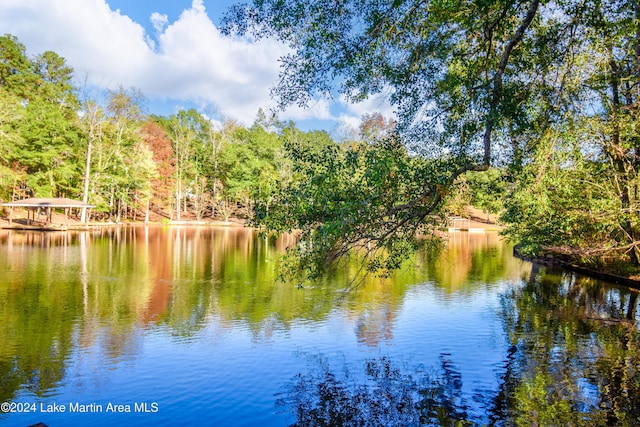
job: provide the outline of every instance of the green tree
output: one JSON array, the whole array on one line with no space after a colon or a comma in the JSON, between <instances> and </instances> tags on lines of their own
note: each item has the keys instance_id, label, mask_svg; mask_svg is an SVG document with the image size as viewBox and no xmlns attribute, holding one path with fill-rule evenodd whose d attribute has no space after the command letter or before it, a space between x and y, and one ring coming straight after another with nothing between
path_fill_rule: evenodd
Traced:
<instances>
[{"instance_id":1,"label":"green tree","mask_svg":"<svg viewBox=\"0 0 640 427\"><path fill-rule=\"evenodd\" d=\"M25 169L26 175L26 183L35 197L55 197L63 195L71 196L76 194L79 186L80 171L78 167L78 158L80 138L80 131L74 111L69 111L67 115L55 105L41 99L30 100L23 111L25 119L20 128L22 144L19 148L19 161Z\"/></svg>"},{"instance_id":2,"label":"green tree","mask_svg":"<svg viewBox=\"0 0 640 427\"><path fill-rule=\"evenodd\" d=\"M573 261L615 269L623 273L631 273L629 266L638 267L640 252L640 201L638 197L640 140L636 129L638 97L637 89L640 84L640 39L637 20L640 15L639 2L601 1L562 5L568 18L564 25L572 35L567 43L572 53L564 56L564 62L549 60L547 71L559 76L556 86L539 92L544 100L544 111L557 111L554 121L545 128L532 128L537 132L536 143L522 170L517 173L516 188L509 199L505 219L512 224L509 231L513 238L523 243L523 249L532 254L550 253L567 257Z\"/></svg>"},{"instance_id":3,"label":"green tree","mask_svg":"<svg viewBox=\"0 0 640 427\"><path fill-rule=\"evenodd\" d=\"M398 154L397 142L379 143L374 150L351 151L355 162L341 165L340 157L332 161L330 150L317 159L319 165L312 182L325 181L317 187L315 200L338 199L337 191L342 191L340 209L327 209L312 222L300 217L300 221L309 228L314 250L332 254L344 253L357 242L365 241L365 247L389 250L396 243L407 242L418 229L424 231L425 219L437 211L453 182L466 171L486 171L495 159L495 152L509 134L516 134L522 123L517 121L526 106L518 100L526 98L531 80L529 59L534 58L537 27L543 26L540 1L521 2L493 1L449 2L378 1L273 0L254 2L249 8L243 5L232 8L226 19L226 29L276 38L289 46L293 52L281 58L283 64L281 77L274 91L282 107L292 104L305 105L317 96L343 96L356 102L372 94L389 91L398 113L397 129L404 145L425 159L441 158L433 161L408 160L406 153L390 159L389 153ZM376 166L393 164L406 175L395 178L411 180L397 184L393 197L379 197L389 191L383 178L359 183L358 176L373 177L389 170ZM291 191L281 218L300 216L307 213L307 193L303 184L296 199ZM354 166L361 160L366 164L357 174ZM341 177L330 178L324 167ZM392 254L385 265L397 264ZM372 186L362 191L355 183ZM363 201L359 192L372 196ZM447 155L442 159L443 147Z\"/></svg>"},{"instance_id":4,"label":"green tree","mask_svg":"<svg viewBox=\"0 0 640 427\"><path fill-rule=\"evenodd\" d=\"M496 168L490 168L485 173L479 174L468 174L466 177L469 187L471 204L475 207L483 210L487 215L487 222L489 222L489 215L498 213L503 209L504 203L503 199L507 192L507 188L503 171Z\"/></svg>"},{"instance_id":5,"label":"green tree","mask_svg":"<svg viewBox=\"0 0 640 427\"><path fill-rule=\"evenodd\" d=\"M73 68L67 65L65 59L61 57L56 53L51 51L47 51L42 54L37 55L33 62L34 71L37 77L37 81L36 90L39 97L52 104L57 105L61 108L70 111L76 111L80 105L72 82L73 76Z\"/></svg>"},{"instance_id":6,"label":"green tree","mask_svg":"<svg viewBox=\"0 0 640 427\"><path fill-rule=\"evenodd\" d=\"M282 107L294 103L305 105L317 95L331 95L337 92L355 101L386 90L392 90L391 102L397 107L399 117L398 128L408 140L424 142L431 139L451 148L460 156L458 167L467 170L485 170L492 161L496 133L506 130L508 119L518 113L510 97L520 84L517 74L521 47L533 42L531 29L539 15L540 1L523 2L479 1L459 2L439 1L423 3L408 1L381 2L375 1L272 0L254 2L252 6L240 5L232 8L226 19L226 31L250 32L257 36L275 37L291 47L293 52L283 57L282 75L275 92Z\"/></svg>"},{"instance_id":7,"label":"green tree","mask_svg":"<svg viewBox=\"0 0 640 427\"><path fill-rule=\"evenodd\" d=\"M34 72L31 60L26 56L26 47L14 36L7 34L0 37L0 76L0 86L11 94L21 99L29 99L37 77Z\"/></svg>"},{"instance_id":8,"label":"green tree","mask_svg":"<svg viewBox=\"0 0 640 427\"><path fill-rule=\"evenodd\" d=\"M292 178L276 195L269 212L264 205L258 207L255 218L257 222L276 232L301 231L301 244L299 248L300 264L315 276L324 272L331 262L354 251L363 250L367 252L366 265L369 270L385 272L398 266L418 243L411 238L414 234L439 221L432 214L432 207L407 206L406 200L410 200L412 195L423 191L422 183L438 175L446 165L439 162L427 162L420 158L409 156L406 149L396 141L370 144L337 145L325 132L287 132L285 136L285 149L292 165ZM421 216L406 216L404 211L410 207ZM436 187L428 191L444 191ZM393 222L395 226L389 227L388 222Z\"/></svg>"},{"instance_id":9,"label":"green tree","mask_svg":"<svg viewBox=\"0 0 640 427\"><path fill-rule=\"evenodd\" d=\"M2 129L0 170L3 181L14 195L21 188L21 197L29 195L50 197L64 195L70 196L75 195L79 177L77 163L81 130L76 112L78 102L72 83L73 69L67 65L64 59L53 52L46 52L31 59L26 56L26 48L13 36L7 35L0 38L0 95L3 105L3 115L0 121Z\"/></svg>"},{"instance_id":10,"label":"green tree","mask_svg":"<svg viewBox=\"0 0 640 427\"><path fill-rule=\"evenodd\" d=\"M617 252L620 257L627 248L619 249L619 242L625 238L619 215L622 207L612 180L612 172L607 163L590 160L570 145L563 146L564 139L556 139L555 143L547 142L546 150L540 150L535 162L523 168L515 185L506 200L506 209L502 218L509 223L507 230L510 237L519 242L524 253L537 256L543 253L554 253L598 268L614 262L611 256Z\"/></svg>"},{"instance_id":11,"label":"green tree","mask_svg":"<svg viewBox=\"0 0 640 427\"><path fill-rule=\"evenodd\" d=\"M78 103L72 84L73 69L65 64L65 60L53 52L46 52L32 61L32 71L27 74L33 78L33 84L29 88L28 99L24 105L24 120L19 127L22 140L18 161L25 167L27 185L34 196L53 197L63 195L76 195L79 177L78 157L81 131L76 110Z\"/></svg>"},{"instance_id":12,"label":"green tree","mask_svg":"<svg viewBox=\"0 0 640 427\"><path fill-rule=\"evenodd\" d=\"M267 212L272 204L274 195L288 175L287 159L285 159L280 135L275 132L274 123L271 123L259 114L254 124L248 129L238 128L233 132L231 141L226 145L221 153L222 187L224 198L228 201L239 202L244 206L246 215L251 216L256 202Z\"/></svg>"},{"instance_id":13,"label":"green tree","mask_svg":"<svg viewBox=\"0 0 640 427\"><path fill-rule=\"evenodd\" d=\"M91 172L93 151L96 141L103 137L103 126L105 122L104 111L96 102L87 98L83 100L80 114L81 116L81 125L83 129L83 133L87 141L85 152L85 164L83 178L83 182L82 199L83 203L89 203L90 191L95 185L95 182L92 186L92 176ZM81 214L81 222L85 223L88 219L87 213L87 209L83 208Z\"/></svg>"},{"instance_id":14,"label":"green tree","mask_svg":"<svg viewBox=\"0 0 640 427\"><path fill-rule=\"evenodd\" d=\"M206 126L205 119L194 108L186 111L182 110L161 122L172 142L172 147L175 158L174 163L175 167L174 190L175 204L174 209L179 222L182 217L182 213L187 211L187 203L190 191L193 190L193 184L199 182L199 178L202 174L204 144L203 139L206 134Z\"/></svg>"},{"instance_id":15,"label":"green tree","mask_svg":"<svg viewBox=\"0 0 640 427\"><path fill-rule=\"evenodd\" d=\"M18 162L19 158L18 149L22 144L22 139L20 135L16 130L22 120L24 112L16 97L1 88L0 93L0 199L7 200L13 199L20 183L24 181L25 177L24 169Z\"/></svg>"},{"instance_id":16,"label":"green tree","mask_svg":"<svg viewBox=\"0 0 640 427\"><path fill-rule=\"evenodd\" d=\"M598 145L611 171L611 185L617 194L620 206L618 212L620 225L625 237L617 241L628 244L629 261L636 266L640 264L640 200L638 196L640 165L640 138L636 125L640 117L638 89L640 82L640 3L611 0L606 2L594 2L591 13L585 19L586 32L587 36L585 45L594 67L587 77L589 92L599 100L599 111L587 118L592 140Z\"/></svg>"},{"instance_id":17,"label":"green tree","mask_svg":"<svg viewBox=\"0 0 640 427\"><path fill-rule=\"evenodd\" d=\"M122 87L110 93L105 107L99 108L90 104L85 114L86 126L92 139L91 176L90 202L97 205L96 210L117 221L147 204L151 196L151 181L157 173L157 167L153 159L153 154L148 145L143 140L140 130L145 117L142 111L143 98L139 91L133 89L127 90Z\"/></svg>"},{"instance_id":18,"label":"green tree","mask_svg":"<svg viewBox=\"0 0 640 427\"><path fill-rule=\"evenodd\" d=\"M422 173L422 190L406 194L407 199L396 202L406 210L380 223L392 235L408 222L424 217L425 211L436 212L459 176L468 171L486 171L491 167L507 166L509 182L517 182L513 200L528 203L534 217L528 218L513 203L507 219L513 222L512 233L522 223L524 231L514 235L522 240L542 246L571 234L589 230L578 221L590 212L581 196L581 186L590 181L584 174L589 168L599 172L598 178L584 191L598 206L597 218L605 218L581 239L571 239L572 244L583 244L587 250L603 250L634 266L640 264L640 205L639 201L640 141L637 131L640 58L639 3L618 0L560 1L408 1L259 0L248 6L235 6L226 17L226 29L263 37L274 37L288 45L292 52L282 58L282 75L274 91L282 107L292 104L306 105L318 96L342 96L355 101L386 90L398 114L398 135L413 155L448 163L435 174ZM529 179L538 169L559 174L571 182L562 184L576 204L556 203L552 186L540 189L541 182ZM539 215L548 205L559 223L547 226ZM332 251L348 241L356 225L331 243ZM604 230L615 231L604 247L597 248ZM376 247L384 246L382 239L359 235ZM477 202L489 209L496 209L485 200ZM553 156L564 157L569 163L556 162ZM551 156L551 164L538 164ZM538 201L536 190L545 190ZM298 207L288 205L294 216ZM526 227L535 222L540 227Z\"/></svg>"},{"instance_id":19,"label":"green tree","mask_svg":"<svg viewBox=\"0 0 640 427\"><path fill-rule=\"evenodd\" d=\"M204 130L204 137L205 141L204 148L208 152L207 159L204 164L204 171L209 181L211 197L211 217L215 218L218 213L217 208L221 202L222 178L223 173L221 164L223 151L230 142L235 128L240 126L234 122L227 119L222 125L219 130L212 121L206 122Z\"/></svg>"},{"instance_id":20,"label":"green tree","mask_svg":"<svg viewBox=\"0 0 640 427\"><path fill-rule=\"evenodd\" d=\"M151 180L155 177L157 172L156 165L153 160L153 155L147 144L143 141L140 130L143 122L146 117L143 112L144 97L139 90L132 88L127 90L119 86L117 90L111 91L107 108L110 118L111 139L114 158L114 185L112 189L112 201L115 194L117 219L130 208L137 211L139 207L146 205L151 196Z\"/></svg>"}]
</instances>

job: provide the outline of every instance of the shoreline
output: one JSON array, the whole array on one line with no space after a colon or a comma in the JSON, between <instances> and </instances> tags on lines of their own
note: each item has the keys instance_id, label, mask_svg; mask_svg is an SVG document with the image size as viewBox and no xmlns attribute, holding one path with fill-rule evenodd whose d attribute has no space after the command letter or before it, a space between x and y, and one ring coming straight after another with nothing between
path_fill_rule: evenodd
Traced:
<instances>
[{"instance_id":1,"label":"shoreline","mask_svg":"<svg viewBox=\"0 0 640 427\"><path fill-rule=\"evenodd\" d=\"M40 224L26 225L24 219L17 219L10 225L7 217L3 215L0 219L0 229L22 231L39 231L43 232L78 231L93 230L108 227L135 226L152 226L156 227L175 226L251 228L247 224L245 220L237 218L227 221L213 219L201 220L186 220L138 221L104 222L91 222L87 224L83 224L74 219L70 219L66 225L63 218L56 218L49 224ZM534 257L521 255L517 245L513 249L513 256L520 259L545 266L557 267L572 271L586 276L624 286L636 290L640 290L640 280L625 276L593 269L574 263L562 260L552 256ZM462 233L481 233L500 232L504 228L494 222L485 222L476 217L471 217L465 227L450 227L441 229L449 234Z\"/></svg>"},{"instance_id":2,"label":"shoreline","mask_svg":"<svg viewBox=\"0 0 640 427\"><path fill-rule=\"evenodd\" d=\"M28 225L14 220L12 225L7 219L1 217L0 222L0 229L27 231L78 231L109 227L134 226L191 226L214 227L247 227L246 224L240 221L222 221L218 220L202 221L191 221L187 220L179 221L165 221L167 222L150 221L146 222L142 221L102 222L92 222L85 224L75 221L71 221L67 224L53 222L49 224L34 224Z\"/></svg>"},{"instance_id":3,"label":"shoreline","mask_svg":"<svg viewBox=\"0 0 640 427\"><path fill-rule=\"evenodd\" d=\"M27 225L26 215L14 219L10 225L8 215L0 209L0 229L17 230L30 231L56 231L79 230L88 230L106 227L129 226L205 226L232 227L246 227L246 220L239 218L232 218L228 221L217 219L208 218L204 220L186 219L188 220L172 220L164 218L147 221L141 220L136 221L126 220L118 222L110 221L94 221L87 223L81 223L77 218L67 218L62 214L54 212L50 223L34 221Z\"/></svg>"},{"instance_id":4,"label":"shoreline","mask_svg":"<svg viewBox=\"0 0 640 427\"><path fill-rule=\"evenodd\" d=\"M637 291L640 291L640 280L612 273L593 269L574 263L558 259L550 255L542 257L534 257L526 256L521 254L517 245L513 249L513 256L520 259L544 266L557 267L571 271L593 278L613 283L617 285L622 285Z\"/></svg>"}]
</instances>

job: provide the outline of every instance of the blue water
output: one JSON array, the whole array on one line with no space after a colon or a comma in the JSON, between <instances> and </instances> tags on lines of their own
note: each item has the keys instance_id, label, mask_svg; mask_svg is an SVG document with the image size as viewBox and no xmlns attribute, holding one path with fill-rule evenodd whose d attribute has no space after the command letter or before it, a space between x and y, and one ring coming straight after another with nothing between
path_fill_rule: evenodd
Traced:
<instances>
[{"instance_id":1,"label":"blue water","mask_svg":"<svg viewBox=\"0 0 640 427\"><path fill-rule=\"evenodd\" d=\"M234 426L281 426L293 423L296 419L287 409L276 405L277 398L283 394L295 376L313 370L320 356L337 370L348 369L357 376L365 360L387 356L409 371L421 367L427 370L436 369L444 356L451 361L461 375L465 397L472 402L478 394L496 394L504 371L509 344L500 312L501 295L509 289L522 286L521 273L530 267L508 256L489 284L468 272L460 284L453 286L424 272L422 281L404 284L401 292L384 293L398 284L388 278L372 290L366 287L346 297L337 290L321 294L331 299L329 312L317 316L303 313L285 321L275 312L263 314L257 323L244 312L229 317L229 303L210 293L204 316L182 317L180 322L189 326L181 328L165 320L162 309L152 321L134 313L131 321L111 322L98 315L82 316L82 303L67 321L73 323L71 338L72 348L65 357L62 377L53 387L33 391L27 383L17 389L10 403L25 404L36 412L0 414L0 424L8 426L26 426L40 422L53 426L85 425L90 426L164 426L187 425ZM109 286L104 272L93 271L90 266L87 270L89 286L98 282L96 294ZM320 298L307 288L291 291L292 283L280 283L283 292L309 293L302 299L313 305L309 298ZM469 407L470 418L486 422L482 404ZM468 265L468 258L454 258L438 264L457 272L460 259ZM125 273L112 275L129 281L122 286L140 286ZM177 310L174 289L165 311ZM260 291L253 290L252 304L260 305ZM195 298L187 312L198 312L199 301ZM221 286L223 278L215 276L212 287ZM297 310L295 301L279 310ZM43 412L54 405L66 412ZM488 247L504 245L493 237ZM71 412L84 406L93 412ZM487 243L480 242L478 250L487 249ZM10 289L4 294L11 299L14 291ZM91 306L90 294L83 304ZM107 412L111 409L131 412ZM371 297L357 293L370 292ZM252 290L252 282L244 287Z\"/></svg>"},{"instance_id":2,"label":"blue water","mask_svg":"<svg viewBox=\"0 0 640 427\"><path fill-rule=\"evenodd\" d=\"M108 403L135 406L136 403L157 403L157 413L95 413L13 414L2 422L6 425L26 426L41 421L49 425L92 425L96 426L123 425L193 425L282 426L294 421L288 413L278 413L273 398L296 373L305 371L311 355L323 354L338 367L345 362L356 367L363 358L389 355L411 365L437 366L439 355L445 354L459 366L468 394L478 389L496 390L507 348L501 322L496 313L499 303L497 296L502 288L513 284L502 283L491 289L480 289L472 295L457 299L455 295L444 298L428 283L415 286L395 314L388 337L377 345L368 344L358 337L358 315L347 310L336 310L323 322L301 322L286 330L277 327L266 337L255 337L242 321L224 325L214 317L208 317L202 330L188 339L177 337L165 327L138 327L125 353L113 359L104 355L109 330L99 330L94 344L87 348L80 348L71 354L64 381L42 399L23 390L16 402L44 404L56 403L70 409L72 404L101 404L106 412Z\"/></svg>"}]
</instances>

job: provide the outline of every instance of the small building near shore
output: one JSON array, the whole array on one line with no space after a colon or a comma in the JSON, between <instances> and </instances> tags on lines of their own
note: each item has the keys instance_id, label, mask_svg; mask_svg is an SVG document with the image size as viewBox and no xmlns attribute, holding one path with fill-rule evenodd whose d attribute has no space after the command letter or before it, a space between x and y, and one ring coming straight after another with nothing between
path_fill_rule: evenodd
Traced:
<instances>
[{"instance_id":1,"label":"small building near shore","mask_svg":"<svg viewBox=\"0 0 640 427\"><path fill-rule=\"evenodd\" d=\"M69 225L69 216L71 209L90 209L96 206L89 204L83 202L67 198L29 198L7 203L2 203L2 206L10 208L8 220L9 224L8 228L26 229L59 230L65 230ZM65 219L63 223L53 223L53 209L60 209L64 210ZM22 220L13 218L13 212L16 207L26 208L27 218Z\"/></svg>"}]
</instances>

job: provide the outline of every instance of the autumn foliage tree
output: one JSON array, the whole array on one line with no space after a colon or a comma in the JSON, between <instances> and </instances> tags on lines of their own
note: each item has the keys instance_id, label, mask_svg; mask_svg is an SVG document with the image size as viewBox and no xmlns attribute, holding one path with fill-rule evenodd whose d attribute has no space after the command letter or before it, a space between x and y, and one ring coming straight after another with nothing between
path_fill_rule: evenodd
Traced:
<instances>
[{"instance_id":1,"label":"autumn foliage tree","mask_svg":"<svg viewBox=\"0 0 640 427\"><path fill-rule=\"evenodd\" d=\"M155 122L149 119L144 125L141 130L141 134L143 139L153 154L153 159L157 167L158 175L151 180L152 191L151 206L162 209L171 204L173 194L175 170L175 159L170 140L161 126Z\"/></svg>"}]
</instances>

